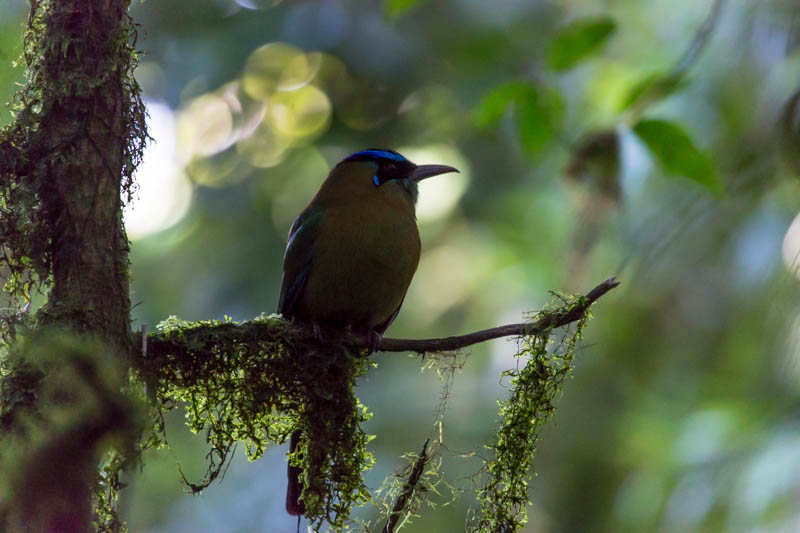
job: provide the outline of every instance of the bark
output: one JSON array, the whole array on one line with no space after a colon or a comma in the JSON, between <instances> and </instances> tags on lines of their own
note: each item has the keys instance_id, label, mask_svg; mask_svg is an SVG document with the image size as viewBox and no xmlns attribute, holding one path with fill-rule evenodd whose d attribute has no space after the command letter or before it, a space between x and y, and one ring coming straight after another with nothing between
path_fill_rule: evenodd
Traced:
<instances>
[{"instance_id":1,"label":"bark","mask_svg":"<svg viewBox=\"0 0 800 533\"><path fill-rule=\"evenodd\" d=\"M43 165L38 166L42 212L51 228L50 254L52 265L52 286L46 306L39 313L40 325L64 325L78 333L95 333L125 351L130 347L130 332L128 274L128 246L122 223L121 186L128 136L125 113L129 104L126 100L122 68L108 74L90 71L113 63L116 44L127 37L124 26L128 1L124 0L89 2L85 0L59 1L60 6L71 11L72 17L51 17L46 26L46 35L69 35L73 40L66 52L50 47L44 52L58 57L44 57L44 65L58 66L52 77L61 80L61 85L75 90L66 91L47 103L48 94L43 94L47 108L32 146ZM98 86L84 90L70 85L71 79L84 79L90 77L106 77ZM87 64L86 50L96 51L95 64ZM83 42L89 38L99 40L93 43Z\"/></svg>"},{"instance_id":2,"label":"bark","mask_svg":"<svg viewBox=\"0 0 800 533\"><path fill-rule=\"evenodd\" d=\"M103 443L113 433L127 432L122 441L130 440L132 409L120 392L122 370L132 349L128 272L128 243L122 220L122 197L130 192L132 172L140 157L145 136L141 101L131 74L135 56L131 43L132 25L127 13L129 0L33 0L24 45L29 84L19 94L23 108L0 144L0 162L14 162L0 169L6 191L25 191L33 201L24 205L31 224L20 229L12 223L3 224L3 236L10 244L11 255L5 249L7 265L23 256L29 258L37 276L49 286L48 301L36 315L38 331L15 349L10 365L17 365L2 379L2 430L0 446L11 483L9 499L0 510L0 530L80 532L117 529L93 512L99 485L98 466ZM19 461L9 460L16 453Z\"/></svg>"}]
</instances>

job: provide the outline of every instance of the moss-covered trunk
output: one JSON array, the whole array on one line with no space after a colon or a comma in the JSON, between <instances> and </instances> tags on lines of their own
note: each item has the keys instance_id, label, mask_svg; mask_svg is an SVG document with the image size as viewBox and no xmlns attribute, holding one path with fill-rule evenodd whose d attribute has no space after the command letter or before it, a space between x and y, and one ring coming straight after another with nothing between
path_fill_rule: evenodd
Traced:
<instances>
[{"instance_id":1,"label":"moss-covered trunk","mask_svg":"<svg viewBox=\"0 0 800 533\"><path fill-rule=\"evenodd\" d=\"M0 531L60 531L117 530L116 516L94 514L92 506L112 506L102 494L115 494L117 469L105 477L97 471L100 446L111 433L131 442L131 404L119 393L131 344L128 274L128 244L122 221L122 200L131 193L132 175L146 138L143 107L132 71L135 64L134 27L128 15L128 0L32 0L24 53L28 82L16 98L19 109L15 122L0 134L0 240L3 266L10 281L7 287L23 311L31 289L39 285L47 288L47 301L32 320L23 313L3 315L4 354L0 355L0 464L6 481L0 485Z\"/></svg>"},{"instance_id":2,"label":"moss-covered trunk","mask_svg":"<svg viewBox=\"0 0 800 533\"><path fill-rule=\"evenodd\" d=\"M121 187L128 140L126 111L129 106L123 86L123 69L103 72L115 65L117 48L127 37L126 18L127 0L88 1L73 0L61 3L72 16L52 16L45 22L45 39L62 40L66 49L44 46L44 76L56 83L47 91L55 90L61 94L43 94L47 108L31 145L40 156L36 179L39 183L42 214L51 229L50 252L52 263L52 286L46 306L39 313L41 324L61 324L79 332L93 332L124 350L129 346L130 330L127 265L128 249L121 216ZM74 86L75 80L98 81L95 87Z\"/></svg>"}]
</instances>

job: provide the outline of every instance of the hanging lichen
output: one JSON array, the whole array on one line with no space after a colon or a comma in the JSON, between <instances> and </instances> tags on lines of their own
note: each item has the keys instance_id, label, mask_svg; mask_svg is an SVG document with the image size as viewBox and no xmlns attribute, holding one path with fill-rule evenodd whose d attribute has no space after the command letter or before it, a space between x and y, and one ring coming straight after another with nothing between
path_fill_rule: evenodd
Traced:
<instances>
[{"instance_id":1,"label":"hanging lichen","mask_svg":"<svg viewBox=\"0 0 800 533\"><path fill-rule=\"evenodd\" d=\"M528 488L537 442L541 429L555 411L554 400L561 390L564 379L571 373L574 355L584 327L591 315L588 311L556 342L551 341L554 334L552 329L520 339L521 350L515 355L523 366L503 372L503 376L510 379L511 390L507 399L499 403L500 426L491 445L486 447L492 451L493 458L485 462L484 469L487 479L478 493L481 515L474 517L472 530L483 533L513 532L522 528L527 523L527 509L530 504ZM585 297L564 297L564 313L584 305ZM549 314L546 310L531 317L534 321Z\"/></svg>"},{"instance_id":2,"label":"hanging lichen","mask_svg":"<svg viewBox=\"0 0 800 533\"><path fill-rule=\"evenodd\" d=\"M442 472L445 416L455 376L463 367L466 362L466 354L460 351L425 354L422 371L431 370L436 372L442 384L439 400L434 413L434 423L428 438L423 444L420 452L407 452L401 458L403 465L385 479L374 493L371 502L378 512L380 517L369 520L363 519L355 521L361 531L373 531L376 525L383 524L382 532L398 531L419 517L420 509L425 506L435 508L438 504L432 500L431 495L442 496L445 492L450 494L449 503L455 500L462 491L444 479Z\"/></svg>"},{"instance_id":3,"label":"hanging lichen","mask_svg":"<svg viewBox=\"0 0 800 533\"><path fill-rule=\"evenodd\" d=\"M371 499L361 480L361 473L374 462L366 447L369 438L359 427L370 416L352 392L357 378L367 370L367 360L345 335L324 331L324 343L272 314L244 322L220 321L183 322L173 317L163 323L151 338L149 355L137 361L138 379L146 385L156 408L153 415L157 422L145 446L164 446L163 413L180 405L186 408L187 423L192 432L203 432L211 448L207 473L202 480L187 483L193 491L202 490L220 474L235 442L243 442L251 459L259 458L270 443L284 443L293 431L300 429L305 437L291 460L304 469L304 502L314 531L326 524L334 531L348 530L351 507L372 500L393 531L415 516L420 504L429 503L427 496L443 483L454 495L457 491L440 478L443 421L453 377L465 360L458 354L428 354L425 361L439 373L444 385L431 438L421 453L407 455L407 467L396 475ZM569 297L557 308L545 310L530 317L537 333L521 336L518 356L525 366L505 372L513 387L508 399L500 404L501 425L490 448L495 456L483 468L488 478L479 493L481 512L473 521L474 528L482 532L515 531L525 524L529 502L527 486L539 431L555 410L553 401L570 371L575 349L589 315L587 297ZM568 319L578 321L554 343L554 328ZM362 529L371 522L356 521Z\"/></svg>"}]
</instances>

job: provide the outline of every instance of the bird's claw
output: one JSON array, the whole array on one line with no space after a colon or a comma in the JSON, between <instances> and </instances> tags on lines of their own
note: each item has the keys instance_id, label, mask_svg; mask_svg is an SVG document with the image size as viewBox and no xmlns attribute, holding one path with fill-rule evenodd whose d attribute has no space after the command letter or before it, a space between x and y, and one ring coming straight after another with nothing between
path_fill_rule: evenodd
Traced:
<instances>
[{"instance_id":1,"label":"bird's claw","mask_svg":"<svg viewBox=\"0 0 800 533\"><path fill-rule=\"evenodd\" d=\"M344 329L345 337L349 339L355 339L362 335L366 336L367 342L366 346L367 350L365 355L368 356L376 351L380 344L382 337L380 334L375 331L370 329L364 330L365 329L355 327L352 323L347 323Z\"/></svg>"},{"instance_id":2,"label":"bird's claw","mask_svg":"<svg viewBox=\"0 0 800 533\"><path fill-rule=\"evenodd\" d=\"M368 340L368 350L367 355L377 352L382 339L382 335L373 330L369 330L367 334Z\"/></svg>"}]
</instances>

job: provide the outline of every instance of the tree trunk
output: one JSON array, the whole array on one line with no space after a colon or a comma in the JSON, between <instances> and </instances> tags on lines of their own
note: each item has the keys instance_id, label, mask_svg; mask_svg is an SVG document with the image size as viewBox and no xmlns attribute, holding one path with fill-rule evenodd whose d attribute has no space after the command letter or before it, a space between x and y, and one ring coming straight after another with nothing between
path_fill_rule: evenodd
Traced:
<instances>
[{"instance_id":1,"label":"tree trunk","mask_svg":"<svg viewBox=\"0 0 800 533\"><path fill-rule=\"evenodd\" d=\"M122 223L121 186L127 148L128 133L125 112L130 106L123 89L122 68L109 73L101 71L118 63L116 46L127 38L127 0L88 1L84 0L63 0L56 3L61 16L52 16L46 21L45 36L69 36L70 42L65 53L53 47L45 48L44 65L55 65L55 72L44 71L44 75L68 89L51 100L48 94L43 95L49 108L43 116L32 144L44 165L38 166L42 212L51 228L52 288L46 305L38 315L41 325L59 324L81 333L95 333L125 351L129 346L131 335L130 329L128 283L128 246ZM73 85L74 80L103 80L97 87L87 88Z\"/></svg>"},{"instance_id":2,"label":"tree trunk","mask_svg":"<svg viewBox=\"0 0 800 533\"><path fill-rule=\"evenodd\" d=\"M47 302L36 315L36 328L47 334L28 334L19 361L0 383L3 401L0 423L0 455L8 473L10 497L0 512L0 530L35 531L86 532L102 522L91 510L97 501L99 446L111 432L128 431L132 425L128 405L118 390L132 346L128 273L128 243L122 220L123 195L130 195L132 172L139 161L146 136L143 107L132 72L136 59L133 47L134 27L127 13L129 0L33 0L25 38L25 57L29 82L18 98L23 108L10 128L0 138L0 227L5 261L11 270L32 265L38 278L50 287ZM64 407L73 417L64 422Z\"/></svg>"}]
</instances>

